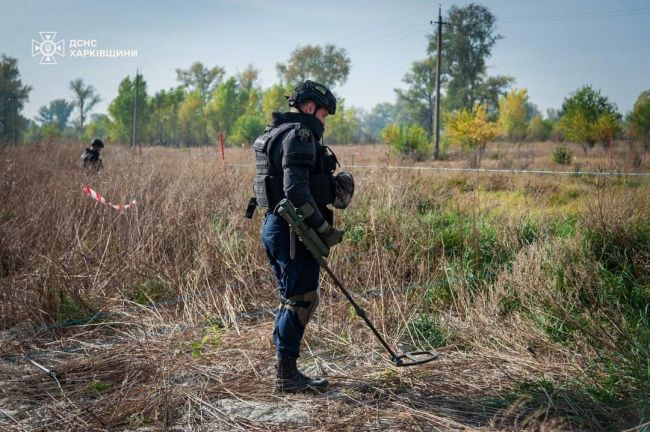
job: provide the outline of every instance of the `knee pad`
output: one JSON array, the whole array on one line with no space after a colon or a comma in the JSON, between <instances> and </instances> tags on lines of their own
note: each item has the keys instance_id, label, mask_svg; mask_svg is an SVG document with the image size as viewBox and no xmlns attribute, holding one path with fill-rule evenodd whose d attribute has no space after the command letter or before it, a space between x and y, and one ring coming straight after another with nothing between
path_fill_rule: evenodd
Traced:
<instances>
[{"instance_id":1,"label":"knee pad","mask_svg":"<svg viewBox=\"0 0 650 432\"><path fill-rule=\"evenodd\" d=\"M281 298L281 307L290 310L295 313L304 329L312 317L319 302L318 294L316 290L305 293L292 296L288 298Z\"/></svg>"}]
</instances>

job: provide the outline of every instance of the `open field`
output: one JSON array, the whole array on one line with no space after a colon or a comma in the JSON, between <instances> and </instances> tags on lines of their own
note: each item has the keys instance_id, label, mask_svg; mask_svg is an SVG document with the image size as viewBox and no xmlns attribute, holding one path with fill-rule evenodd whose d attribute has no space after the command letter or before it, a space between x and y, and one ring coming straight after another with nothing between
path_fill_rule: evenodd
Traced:
<instances>
[{"instance_id":1,"label":"open field","mask_svg":"<svg viewBox=\"0 0 650 432\"><path fill-rule=\"evenodd\" d=\"M242 216L252 189L253 166L223 166L214 148L184 149L144 148L142 154L109 144L103 154L105 169L96 175L77 168L81 144L44 144L0 150L0 430L276 430L281 422L285 430L622 430L650 423L650 177L557 175L350 168L358 187L351 207L335 216L346 233L345 241L334 249L330 265L361 303L393 347L438 349L440 360L407 370L390 366L376 340L327 278L323 278L321 329L316 319L308 326L301 364L311 372L326 374L333 384L324 395L273 395L272 314L277 302L274 284L259 238L260 212L250 221ZM620 143L609 152L596 147L585 156L579 146L570 146L576 159L567 167L552 163L553 143L521 144L498 143L488 146L481 168L650 172L648 154L631 155L627 144ZM384 145L334 147L343 165L414 165L388 154ZM119 212L81 195L81 185L88 185L114 202L137 199L136 207ZM253 163L252 150L227 148L227 164ZM418 166L469 168L466 158L453 154L445 162L417 162ZM27 362L25 354L64 375L59 384Z\"/></svg>"}]
</instances>

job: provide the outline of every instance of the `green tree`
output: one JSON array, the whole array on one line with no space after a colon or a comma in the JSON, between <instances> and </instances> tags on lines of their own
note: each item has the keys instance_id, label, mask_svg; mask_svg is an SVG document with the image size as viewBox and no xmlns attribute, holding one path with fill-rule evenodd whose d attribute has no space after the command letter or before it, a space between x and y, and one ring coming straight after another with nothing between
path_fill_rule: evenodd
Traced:
<instances>
[{"instance_id":1,"label":"green tree","mask_svg":"<svg viewBox=\"0 0 650 432\"><path fill-rule=\"evenodd\" d=\"M92 114L90 120L85 129L83 137L86 142L90 142L92 139L96 138L105 139L109 138L112 127L111 121L109 116L105 114Z\"/></svg>"},{"instance_id":2,"label":"green tree","mask_svg":"<svg viewBox=\"0 0 650 432\"><path fill-rule=\"evenodd\" d=\"M345 83L349 74L351 61L344 48L339 48L332 44L328 44L323 47L315 45L298 46L292 53L287 63L280 63L276 64L276 68L278 75L282 81L292 87L305 80L310 79L320 83L330 88Z\"/></svg>"},{"instance_id":3,"label":"green tree","mask_svg":"<svg viewBox=\"0 0 650 432\"><path fill-rule=\"evenodd\" d=\"M514 82L514 78L508 76L498 75L496 76L490 76L481 80L478 89L478 95L476 103L486 106L489 118L492 120L496 120L499 115L499 100L506 94L508 89Z\"/></svg>"},{"instance_id":4,"label":"green tree","mask_svg":"<svg viewBox=\"0 0 650 432\"><path fill-rule=\"evenodd\" d=\"M60 138L63 134L56 123L52 121L39 125L35 122L30 120L26 120L27 126L25 129L24 138L25 141L32 142L51 141Z\"/></svg>"},{"instance_id":5,"label":"green tree","mask_svg":"<svg viewBox=\"0 0 650 432\"><path fill-rule=\"evenodd\" d=\"M110 104L108 110L111 117L111 137L115 140L125 143L130 142L132 135L136 93L136 80L137 82L137 100L136 129L137 137L142 138L148 119L149 112L148 107L147 85L142 75L138 75L136 78L132 79L128 76L121 81L118 88L118 95Z\"/></svg>"},{"instance_id":6,"label":"green tree","mask_svg":"<svg viewBox=\"0 0 650 432\"><path fill-rule=\"evenodd\" d=\"M345 102L341 97L337 102L337 108L336 115L327 117L325 133L324 137L328 144L351 144L358 143L359 139L360 125L358 110L353 107L349 108L345 108Z\"/></svg>"},{"instance_id":7,"label":"green tree","mask_svg":"<svg viewBox=\"0 0 650 432\"><path fill-rule=\"evenodd\" d=\"M227 138L231 133L232 129L236 121L245 111L245 107L242 100L240 89L236 78L231 77L218 86L206 107L207 125L211 138L216 139L220 130Z\"/></svg>"},{"instance_id":8,"label":"green tree","mask_svg":"<svg viewBox=\"0 0 650 432\"><path fill-rule=\"evenodd\" d=\"M496 33L496 18L486 7L472 3L463 7L451 6L446 20L449 24L443 33L442 77L446 83L446 104L449 110L453 111L461 108L472 109L477 102L487 103L486 99L492 98L494 105L498 100L499 92L513 80L508 77L498 77L492 80L486 80L486 62L489 57L495 44L502 36ZM429 40L428 51L431 56L437 52L436 33L428 35Z\"/></svg>"},{"instance_id":9,"label":"green tree","mask_svg":"<svg viewBox=\"0 0 650 432\"><path fill-rule=\"evenodd\" d=\"M594 122L590 122L583 111L576 111L574 112L563 116L560 122L560 127L564 136L570 141L582 144L583 150L586 154L588 146L591 148L596 141Z\"/></svg>"},{"instance_id":10,"label":"green tree","mask_svg":"<svg viewBox=\"0 0 650 432\"><path fill-rule=\"evenodd\" d=\"M28 120L23 117L20 113L24 107L24 103L29 100L29 94L32 89L31 86L23 85L17 65L17 59L3 55L0 58L0 142L17 142L28 125Z\"/></svg>"},{"instance_id":11,"label":"green tree","mask_svg":"<svg viewBox=\"0 0 650 432\"><path fill-rule=\"evenodd\" d=\"M205 66L200 62L195 62L187 69L176 69L177 79L188 92L193 92L198 91L204 103L208 100L211 94L222 81L225 71L222 67L216 66L209 68Z\"/></svg>"},{"instance_id":12,"label":"green tree","mask_svg":"<svg viewBox=\"0 0 650 432\"><path fill-rule=\"evenodd\" d=\"M550 138L553 126L552 122L548 120L543 119L540 115L536 115L529 121L526 133L527 139L530 141L546 141Z\"/></svg>"},{"instance_id":13,"label":"green tree","mask_svg":"<svg viewBox=\"0 0 650 432\"><path fill-rule=\"evenodd\" d=\"M546 117L545 122L549 125L551 130L550 139L555 142L561 142L565 139L563 130L560 121L560 110L552 108L548 108L546 111Z\"/></svg>"},{"instance_id":14,"label":"green tree","mask_svg":"<svg viewBox=\"0 0 650 432\"><path fill-rule=\"evenodd\" d=\"M101 101L100 97L96 92L95 88L91 85L85 85L81 77L70 82L70 88L73 92L75 100L74 103L79 110L78 125L80 131L83 132L85 121L89 112L93 109L95 105Z\"/></svg>"},{"instance_id":15,"label":"green tree","mask_svg":"<svg viewBox=\"0 0 650 432\"><path fill-rule=\"evenodd\" d=\"M234 124L231 141L236 144L251 144L264 130L265 124L262 118L259 114L247 113L238 117Z\"/></svg>"},{"instance_id":16,"label":"green tree","mask_svg":"<svg viewBox=\"0 0 650 432\"><path fill-rule=\"evenodd\" d=\"M416 123L417 121L412 112L406 101L401 98L396 98L394 108L393 114L394 122L397 124L409 124Z\"/></svg>"},{"instance_id":17,"label":"green tree","mask_svg":"<svg viewBox=\"0 0 650 432\"><path fill-rule=\"evenodd\" d=\"M42 140L42 129L35 121L27 119L26 121L26 125L23 136L23 140L27 142L37 142Z\"/></svg>"},{"instance_id":18,"label":"green tree","mask_svg":"<svg viewBox=\"0 0 650 432\"><path fill-rule=\"evenodd\" d=\"M527 128L528 96L526 89L514 89L499 99L499 122L502 132L509 140L517 142L521 141L525 137Z\"/></svg>"},{"instance_id":19,"label":"green tree","mask_svg":"<svg viewBox=\"0 0 650 432\"><path fill-rule=\"evenodd\" d=\"M289 94L290 90L281 84L275 84L262 93L262 108L264 119L268 124L271 121L273 112L283 112L288 110L287 100L285 96Z\"/></svg>"},{"instance_id":20,"label":"green tree","mask_svg":"<svg viewBox=\"0 0 650 432\"><path fill-rule=\"evenodd\" d=\"M181 87L178 87L167 90L161 90L148 100L150 116L147 125L150 144L166 146L180 146L178 134L179 126L179 109L186 96L185 90Z\"/></svg>"},{"instance_id":21,"label":"green tree","mask_svg":"<svg viewBox=\"0 0 650 432\"><path fill-rule=\"evenodd\" d=\"M41 125L41 135L43 140L50 141L56 139L61 138L62 132L59 128L57 124L52 122Z\"/></svg>"},{"instance_id":22,"label":"green tree","mask_svg":"<svg viewBox=\"0 0 650 432\"><path fill-rule=\"evenodd\" d=\"M209 139L207 133L207 122L203 107L203 100L199 92L195 91L187 96L180 105L178 112L179 128L179 140L182 145L188 146L199 146L209 144Z\"/></svg>"},{"instance_id":23,"label":"green tree","mask_svg":"<svg viewBox=\"0 0 650 432\"><path fill-rule=\"evenodd\" d=\"M379 141L381 130L387 126L387 125L395 122L395 106L392 104L384 102L376 105L367 114L362 117L361 124L362 135L364 142L373 143Z\"/></svg>"},{"instance_id":24,"label":"green tree","mask_svg":"<svg viewBox=\"0 0 650 432\"><path fill-rule=\"evenodd\" d=\"M410 71L405 74L403 80L408 86L407 90L395 89L398 99L403 101L403 105L409 112L411 117L415 119L426 130L428 138L433 135L433 119L435 112L436 68L435 59L431 57L424 60L413 62Z\"/></svg>"},{"instance_id":25,"label":"green tree","mask_svg":"<svg viewBox=\"0 0 650 432\"><path fill-rule=\"evenodd\" d=\"M239 104L243 109L245 114L260 116L261 111L262 91L258 84L259 72L253 65L249 65L246 69L237 75L237 90L239 94Z\"/></svg>"},{"instance_id":26,"label":"green tree","mask_svg":"<svg viewBox=\"0 0 650 432\"><path fill-rule=\"evenodd\" d=\"M526 119L529 121L534 117L543 115L541 113L541 112L537 106L537 105L528 100L527 105L526 112L527 110Z\"/></svg>"},{"instance_id":27,"label":"green tree","mask_svg":"<svg viewBox=\"0 0 650 432\"><path fill-rule=\"evenodd\" d=\"M74 104L66 101L65 99L55 99L47 106L43 106L39 108L37 120L43 125L51 123L55 124L58 128L60 132L63 132L67 126L70 115L74 108Z\"/></svg>"},{"instance_id":28,"label":"green tree","mask_svg":"<svg viewBox=\"0 0 650 432\"><path fill-rule=\"evenodd\" d=\"M646 90L639 95L634 105L632 110L629 114L627 119L629 126L629 131L631 136L639 140L643 144L646 149L650 147L650 90Z\"/></svg>"},{"instance_id":29,"label":"green tree","mask_svg":"<svg viewBox=\"0 0 650 432\"><path fill-rule=\"evenodd\" d=\"M586 154L588 148L593 147L598 138L598 134L596 124L602 115L611 115L619 121L621 117L617 110L616 106L605 96L601 94L600 90L593 89L590 85L586 85L575 91L564 100L561 111L561 115L560 126L565 136L574 142L582 144L583 150Z\"/></svg>"}]
</instances>

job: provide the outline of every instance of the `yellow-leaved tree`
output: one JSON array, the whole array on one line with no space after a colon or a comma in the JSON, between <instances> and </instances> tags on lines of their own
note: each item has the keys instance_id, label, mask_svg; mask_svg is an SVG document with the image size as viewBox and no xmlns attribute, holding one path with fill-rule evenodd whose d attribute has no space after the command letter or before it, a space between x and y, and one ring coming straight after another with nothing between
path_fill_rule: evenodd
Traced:
<instances>
[{"instance_id":1,"label":"yellow-leaved tree","mask_svg":"<svg viewBox=\"0 0 650 432\"><path fill-rule=\"evenodd\" d=\"M526 135L527 127L527 119L528 97L526 89L513 89L504 96L499 99L499 124L505 136L510 140L516 142L523 140Z\"/></svg>"},{"instance_id":2,"label":"yellow-leaved tree","mask_svg":"<svg viewBox=\"0 0 650 432\"><path fill-rule=\"evenodd\" d=\"M272 112L284 112L290 110L285 95L289 95L291 93L291 89L280 84L275 84L265 91L262 96L262 109L265 123L270 123L272 119Z\"/></svg>"},{"instance_id":3,"label":"yellow-leaved tree","mask_svg":"<svg viewBox=\"0 0 650 432\"><path fill-rule=\"evenodd\" d=\"M209 143L206 128L206 118L204 114L203 100L199 92L190 93L180 105L178 111L178 136L180 144L188 147L205 145Z\"/></svg>"},{"instance_id":4,"label":"yellow-leaved tree","mask_svg":"<svg viewBox=\"0 0 650 432\"><path fill-rule=\"evenodd\" d=\"M445 113L445 132L451 144L460 144L465 150L474 151L475 155L473 162L477 168L478 167L486 145L489 141L493 140L500 134L501 130L500 125L496 122L489 121L486 106L477 104L472 110L462 109L452 113Z\"/></svg>"},{"instance_id":5,"label":"yellow-leaved tree","mask_svg":"<svg viewBox=\"0 0 650 432\"><path fill-rule=\"evenodd\" d=\"M606 149L610 149L615 138L621 133L622 129L621 123L618 116L612 113L605 113L599 117L595 124L595 134L599 141L601 141L603 145Z\"/></svg>"}]
</instances>

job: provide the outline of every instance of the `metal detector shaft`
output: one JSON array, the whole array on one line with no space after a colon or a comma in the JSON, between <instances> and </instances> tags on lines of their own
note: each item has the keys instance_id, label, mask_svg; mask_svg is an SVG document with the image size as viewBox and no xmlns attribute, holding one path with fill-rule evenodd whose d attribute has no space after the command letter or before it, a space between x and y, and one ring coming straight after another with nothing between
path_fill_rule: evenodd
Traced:
<instances>
[{"instance_id":1,"label":"metal detector shaft","mask_svg":"<svg viewBox=\"0 0 650 432\"><path fill-rule=\"evenodd\" d=\"M28 361L38 368L43 371L49 376L53 379L57 381L61 378L61 376L57 371L49 369L41 364L28 357L26 357Z\"/></svg>"},{"instance_id":2,"label":"metal detector shaft","mask_svg":"<svg viewBox=\"0 0 650 432\"><path fill-rule=\"evenodd\" d=\"M398 355L393 351L371 322L366 313L354 300L350 294L328 266L324 258L318 257L317 259L320 265L325 269L341 292L345 295L347 299L354 308L356 313L362 318L370 329L386 350L391 356L391 360L397 367L414 366L428 363L434 360L438 357L437 353L430 351L426 351L408 352Z\"/></svg>"},{"instance_id":3,"label":"metal detector shaft","mask_svg":"<svg viewBox=\"0 0 650 432\"><path fill-rule=\"evenodd\" d=\"M358 316L362 318L374 334L391 356L391 360L395 361L398 357L376 329L368 317L364 309L361 308L355 301L336 276L328 266L326 261L322 258L320 258L319 263L326 271L335 283L335 284L346 297L353 307Z\"/></svg>"}]
</instances>

